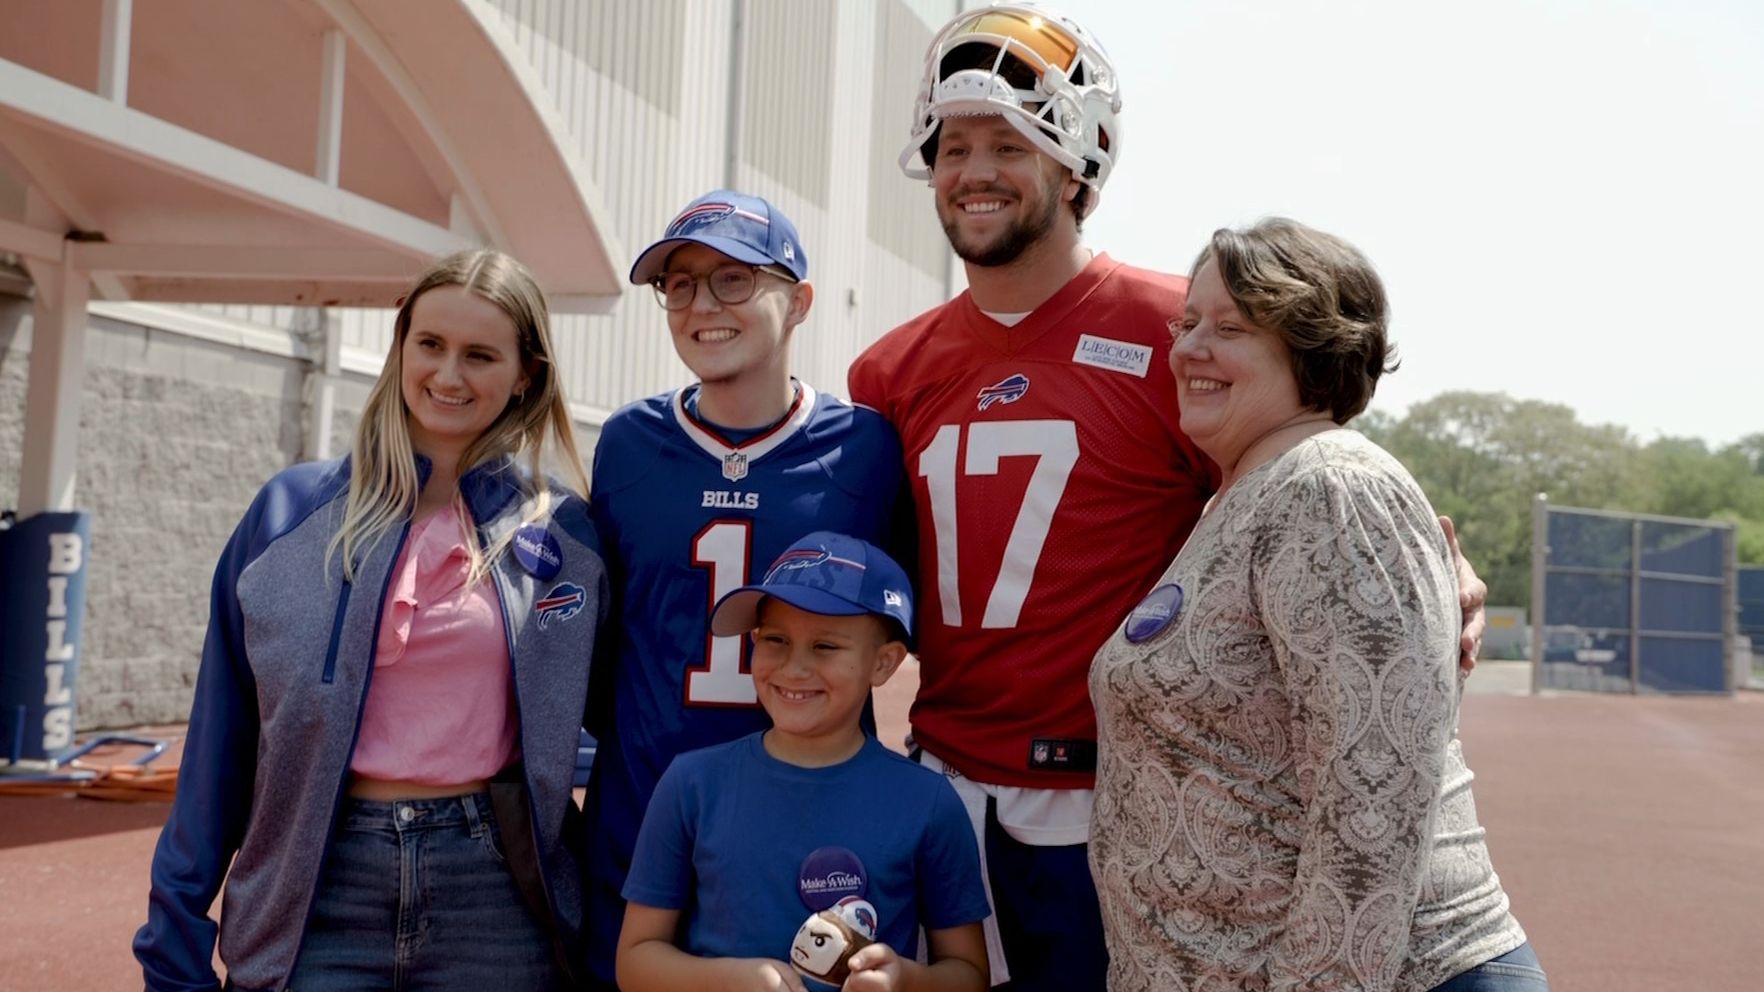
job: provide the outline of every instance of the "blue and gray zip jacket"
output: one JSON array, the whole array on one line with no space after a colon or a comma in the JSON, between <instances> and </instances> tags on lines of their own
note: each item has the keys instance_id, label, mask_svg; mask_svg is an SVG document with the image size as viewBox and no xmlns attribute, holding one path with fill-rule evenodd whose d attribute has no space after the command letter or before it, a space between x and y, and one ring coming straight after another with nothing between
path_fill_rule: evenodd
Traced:
<instances>
[{"instance_id":1,"label":"blue and gray zip jacket","mask_svg":"<svg viewBox=\"0 0 1764 992\"><path fill-rule=\"evenodd\" d=\"M354 583L343 582L340 555L327 562L327 549L342 520L350 468L347 459L297 465L281 472L262 489L224 549L213 580L210 617L174 804L153 858L148 920L133 941L149 992L219 989L211 961L218 926L206 914L225 880L220 945L230 987L244 992L285 988L302 942L349 768L371 674L384 596L409 524L360 553ZM555 488L549 520L522 527L530 502L523 493L521 470L506 459L474 469L459 480L464 501L484 546L518 528L518 539L491 569L507 632L535 849L554 923L568 947L576 947L582 916L578 863L565 828L593 643L609 603L604 565L583 500Z\"/></svg>"}]
</instances>

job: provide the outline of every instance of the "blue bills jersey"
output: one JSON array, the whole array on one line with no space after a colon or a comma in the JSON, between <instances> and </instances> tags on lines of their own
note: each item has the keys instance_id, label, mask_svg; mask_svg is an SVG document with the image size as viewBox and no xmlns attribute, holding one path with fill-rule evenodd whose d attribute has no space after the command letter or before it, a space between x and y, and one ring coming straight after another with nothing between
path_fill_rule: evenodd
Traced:
<instances>
[{"instance_id":1,"label":"blue bills jersey","mask_svg":"<svg viewBox=\"0 0 1764 992\"><path fill-rule=\"evenodd\" d=\"M770 725L756 701L746 638L710 636L709 611L723 595L756 578L797 539L813 530L834 530L889 547L897 497L903 493L902 457L894 431L880 415L801 385L795 406L776 427L736 443L692 414L693 386L621 408L603 427L593 460L591 511L602 541L614 592L613 640L596 653L595 718L590 721L600 745L588 788L589 856L596 904L616 895L624 882L641 820L659 778L678 753L738 739ZM596 971L609 976L618 921L601 918L617 904L594 905L592 952Z\"/></svg>"}]
</instances>

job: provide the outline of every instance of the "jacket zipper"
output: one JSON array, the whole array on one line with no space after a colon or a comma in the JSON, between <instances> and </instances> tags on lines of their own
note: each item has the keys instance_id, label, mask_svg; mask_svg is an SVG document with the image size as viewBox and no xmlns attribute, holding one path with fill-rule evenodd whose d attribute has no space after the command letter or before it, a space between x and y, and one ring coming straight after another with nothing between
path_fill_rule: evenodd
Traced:
<instances>
[{"instance_id":1,"label":"jacket zipper","mask_svg":"<svg viewBox=\"0 0 1764 992\"><path fill-rule=\"evenodd\" d=\"M336 606L322 674L322 683L328 685L334 682L336 661L340 643L341 633L353 587L352 581L344 576Z\"/></svg>"}]
</instances>

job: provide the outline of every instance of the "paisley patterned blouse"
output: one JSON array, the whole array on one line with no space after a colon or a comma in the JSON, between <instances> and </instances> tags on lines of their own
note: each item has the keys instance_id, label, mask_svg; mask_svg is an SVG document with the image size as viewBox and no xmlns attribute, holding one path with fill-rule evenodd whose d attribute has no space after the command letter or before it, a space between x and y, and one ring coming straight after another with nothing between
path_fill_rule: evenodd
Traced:
<instances>
[{"instance_id":1,"label":"paisley patterned blouse","mask_svg":"<svg viewBox=\"0 0 1764 992\"><path fill-rule=\"evenodd\" d=\"M1099 652L1089 675L1100 728L1099 770L1089 852L1109 938L1109 990L1159 992L1246 990L1425 990L1526 941L1488 858L1455 728L1461 687L1456 662L1460 618L1455 577L1434 510L1401 464L1353 430L1332 430L1314 436L1241 478L1219 497L1160 582L1182 589L1182 604L1169 612L1171 592L1154 593Z\"/></svg>"}]
</instances>

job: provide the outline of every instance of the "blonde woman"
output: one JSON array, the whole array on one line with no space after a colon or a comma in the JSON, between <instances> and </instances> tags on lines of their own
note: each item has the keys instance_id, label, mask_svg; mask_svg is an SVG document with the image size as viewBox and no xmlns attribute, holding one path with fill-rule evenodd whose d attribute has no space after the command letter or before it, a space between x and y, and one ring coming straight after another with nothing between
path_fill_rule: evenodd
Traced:
<instances>
[{"instance_id":1,"label":"blonde woman","mask_svg":"<svg viewBox=\"0 0 1764 992\"><path fill-rule=\"evenodd\" d=\"M556 374L544 300L529 272L506 254L483 249L442 258L421 277L397 311L395 340L362 415L350 458L287 468L263 488L221 555L175 803L153 859L149 917L134 942L149 991L217 988L211 961L218 927L206 915L225 878L219 945L229 988L325 990L382 987L547 989L564 986L581 914L570 788L592 644L606 608L605 570L580 495L587 487ZM547 481L539 466L547 456L570 470L572 489Z\"/></svg>"}]
</instances>

